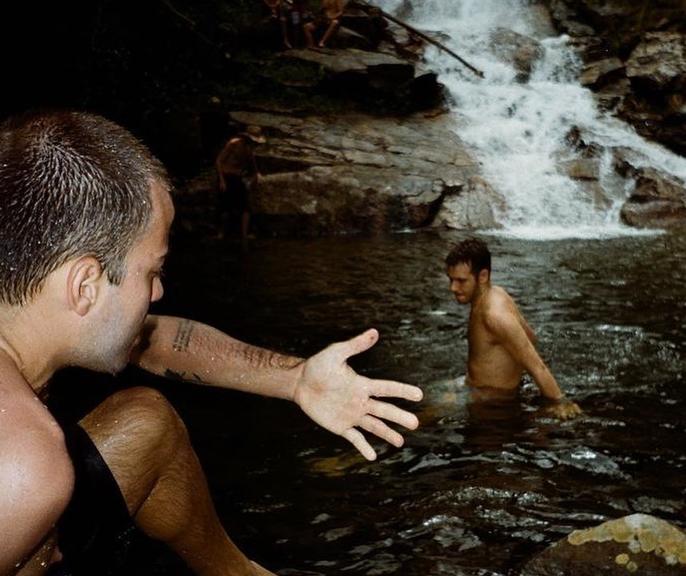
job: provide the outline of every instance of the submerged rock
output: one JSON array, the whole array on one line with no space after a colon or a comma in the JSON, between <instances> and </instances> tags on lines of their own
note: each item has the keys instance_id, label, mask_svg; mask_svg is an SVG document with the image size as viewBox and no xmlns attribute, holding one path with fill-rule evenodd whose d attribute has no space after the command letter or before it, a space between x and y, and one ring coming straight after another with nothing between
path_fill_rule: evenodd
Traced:
<instances>
[{"instance_id":1,"label":"submerged rock","mask_svg":"<svg viewBox=\"0 0 686 576\"><path fill-rule=\"evenodd\" d=\"M557 576L561 574L579 576L595 576L599 574L622 576L633 573L654 576L676 576L686 574L686 535L680 530L667 522L652 516L643 514L634 514L587 529L575 531L545 550L525 565L519 576Z\"/></svg>"}]
</instances>

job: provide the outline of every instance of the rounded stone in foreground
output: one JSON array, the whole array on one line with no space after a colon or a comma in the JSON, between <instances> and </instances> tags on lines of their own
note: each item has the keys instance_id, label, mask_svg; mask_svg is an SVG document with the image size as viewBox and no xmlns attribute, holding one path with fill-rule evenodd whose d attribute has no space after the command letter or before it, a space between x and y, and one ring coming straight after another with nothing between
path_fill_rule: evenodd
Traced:
<instances>
[{"instance_id":1,"label":"rounded stone in foreground","mask_svg":"<svg viewBox=\"0 0 686 576\"><path fill-rule=\"evenodd\" d=\"M635 514L615 520L609 521L592 528L573 532L538 555L524 566L519 576L558 576L562 574L571 574L575 576L622 575L637 573L653 576L686 576L686 535L680 530L667 522L652 516L643 514Z\"/></svg>"}]
</instances>

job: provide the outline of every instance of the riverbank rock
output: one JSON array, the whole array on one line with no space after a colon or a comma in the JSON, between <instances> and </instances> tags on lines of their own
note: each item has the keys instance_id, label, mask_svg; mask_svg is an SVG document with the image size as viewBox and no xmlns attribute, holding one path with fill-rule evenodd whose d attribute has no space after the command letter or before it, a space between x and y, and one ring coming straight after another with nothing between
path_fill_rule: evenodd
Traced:
<instances>
[{"instance_id":1,"label":"riverbank rock","mask_svg":"<svg viewBox=\"0 0 686 576\"><path fill-rule=\"evenodd\" d=\"M686 188L684 183L668 176L653 168L642 168L635 171L636 187L621 209L620 215L623 221L632 226L654 228L662 228L686 226Z\"/></svg>"},{"instance_id":2,"label":"riverbank rock","mask_svg":"<svg viewBox=\"0 0 686 576\"><path fill-rule=\"evenodd\" d=\"M300 236L413 229L432 224L446 197L460 189L478 173L478 167L460 140L445 124L444 118L415 115L405 118L378 118L357 114L330 117L322 116L297 117L272 113L236 112L231 115L239 123L261 126L268 142L257 149L257 162L262 175L259 188L253 199L253 221L260 234ZM199 198L213 196L207 188L213 186L211 174L207 173L189 184L186 193Z\"/></svg>"},{"instance_id":3,"label":"riverbank rock","mask_svg":"<svg viewBox=\"0 0 686 576\"><path fill-rule=\"evenodd\" d=\"M654 576L676 576L686 574L686 535L676 527L658 518L643 514L635 514L607 522L585 530L577 530L539 554L522 569L519 576L556 576L560 575L593 576L600 574L611 576L625 576L632 573Z\"/></svg>"},{"instance_id":4,"label":"riverbank rock","mask_svg":"<svg viewBox=\"0 0 686 576\"><path fill-rule=\"evenodd\" d=\"M465 185L457 183L447 189L445 198L433 224L436 227L442 227L466 230L501 228L496 216L505 212L506 206L505 198L497 192L481 176L472 176Z\"/></svg>"}]
</instances>

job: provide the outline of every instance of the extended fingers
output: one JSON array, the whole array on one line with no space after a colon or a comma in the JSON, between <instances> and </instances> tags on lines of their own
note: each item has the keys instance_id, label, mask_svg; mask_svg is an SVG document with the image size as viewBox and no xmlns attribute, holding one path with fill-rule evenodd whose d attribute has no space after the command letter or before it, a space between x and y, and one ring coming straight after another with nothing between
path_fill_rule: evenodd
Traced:
<instances>
[{"instance_id":1,"label":"extended fingers","mask_svg":"<svg viewBox=\"0 0 686 576\"><path fill-rule=\"evenodd\" d=\"M380 397L394 397L414 401L420 401L423 396L423 392L419 387L395 381L387 380L380 380L370 379L369 382L370 395Z\"/></svg>"},{"instance_id":2,"label":"extended fingers","mask_svg":"<svg viewBox=\"0 0 686 576\"><path fill-rule=\"evenodd\" d=\"M377 418L367 415L362 420L360 423L360 427L393 445L400 448L404 442L402 435L392 429L386 424Z\"/></svg>"},{"instance_id":3,"label":"extended fingers","mask_svg":"<svg viewBox=\"0 0 686 576\"><path fill-rule=\"evenodd\" d=\"M407 411L403 410L392 404L375 400L370 400L368 406L368 412L373 416L396 423L410 429L416 429L419 424L417 417L413 414Z\"/></svg>"},{"instance_id":4,"label":"extended fingers","mask_svg":"<svg viewBox=\"0 0 686 576\"><path fill-rule=\"evenodd\" d=\"M342 433L343 437L353 444L354 447L368 460L372 461L376 459L376 453L369 443L368 443L363 434L354 428L349 428Z\"/></svg>"}]
</instances>

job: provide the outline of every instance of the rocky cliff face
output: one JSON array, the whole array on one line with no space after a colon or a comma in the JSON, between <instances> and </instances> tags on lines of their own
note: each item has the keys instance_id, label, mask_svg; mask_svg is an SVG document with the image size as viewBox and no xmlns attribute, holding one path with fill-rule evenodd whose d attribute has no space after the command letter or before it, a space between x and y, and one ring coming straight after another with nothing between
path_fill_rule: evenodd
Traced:
<instances>
[{"instance_id":1,"label":"rocky cliff face","mask_svg":"<svg viewBox=\"0 0 686 576\"><path fill-rule=\"evenodd\" d=\"M309 235L406 229L433 226L470 229L497 227L496 214L506 212L508 202L481 177L478 165L441 112L443 93L435 73L422 67L421 59L422 43L405 29L381 18L377 11L348 7L341 31L328 49L297 49L231 57L235 63L251 69L260 82L242 95L218 88L214 111L206 122L199 116L193 130L182 129L187 134L202 134L204 125L236 127L252 124L263 127L269 143L258 150L258 162L263 178L255 196L253 221L261 234ZM582 83L596 91L601 107L633 123L642 134L682 152L684 133L684 34L675 1L630 7L626 2L548 0L548 11L541 1L532 2L531 8L554 36L549 18L562 31L573 36L573 42L586 63L581 78ZM629 225L655 227L680 226L686 219L686 194L684 184L658 171L635 168L619 148L613 151L615 172L638 183L620 215ZM517 70L517 81L525 83L543 52L539 42L501 27L492 33L490 50ZM586 145L578 134L575 145L581 150L581 159L559 168L580 183L598 206L606 202L599 179L600 152ZM180 202L188 208L215 194L212 173L208 171L189 184L190 195Z\"/></svg>"},{"instance_id":2,"label":"rocky cliff face","mask_svg":"<svg viewBox=\"0 0 686 576\"><path fill-rule=\"evenodd\" d=\"M570 35L586 65L581 81L596 92L604 106L632 124L639 133L650 139L661 143L679 154L686 156L686 3L682 0L669 0L629 2L621 0L549 0L550 13L559 30Z\"/></svg>"}]
</instances>

